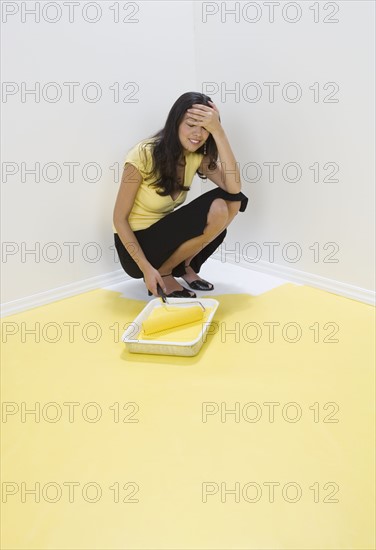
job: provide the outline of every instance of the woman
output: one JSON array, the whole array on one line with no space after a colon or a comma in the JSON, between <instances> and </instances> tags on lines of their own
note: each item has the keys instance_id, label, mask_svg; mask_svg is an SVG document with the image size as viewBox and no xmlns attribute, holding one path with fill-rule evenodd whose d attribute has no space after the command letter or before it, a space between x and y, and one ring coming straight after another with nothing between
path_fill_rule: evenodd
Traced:
<instances>
[{"instance_id":1,"label":"woman","mask_svg":"<svg viewBox=\"0 0 376 550\"><path fill-rule=\"evenodd\" d=\"M215 287L198 276L201 266L213 253L225 238L227 227L238 212L246 209L248 199L242 192L239 171L231 148L220 122L219 111L208 96L195 92L187 92L179 97L170 110L164 128L149 138L141 141L130 150L125 160L122 178L114 209L113 220L115 245L123 270L133 278L143 278L150 295L158 296L157 283L169 297L196 297L195 293L180 285L174 277L182 277L191 289L209 291ZM196 172L203 179L208 178L218 186L177 209L185 200Z\"/></svg>"}]
</instances>

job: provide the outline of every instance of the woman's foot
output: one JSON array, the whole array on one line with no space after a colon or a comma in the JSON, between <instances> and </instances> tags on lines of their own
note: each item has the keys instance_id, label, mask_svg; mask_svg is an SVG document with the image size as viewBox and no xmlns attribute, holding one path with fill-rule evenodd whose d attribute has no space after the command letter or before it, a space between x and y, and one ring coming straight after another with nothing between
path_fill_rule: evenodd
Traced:
<instances>
[{"instance_id":1,"label":"woman's foot","mask_svg":"<svg viewBox=\"0 0 376 550\"><path fill-rule=\"evenodd\" d=\"M173 274L168 274L170 275L162 275L166 288L166 290L165 294L168 296L172 293L177 291L182 293L184 290L186 295L187 293L187 297L196 297L196 294L194 292L190 291L178 283L172 275Z\"/></svg>"},{"instance_id":2,"label":"woman's foot","mask_svg":"<svg viewBox=\"0 0 376 550\"><path fill-rule=\"evenodd\" d=\"M186 281L189 286L195 290L199 290L208 291L214 289L214 285L203 279L197 274L195 272L191 266L186 264L185 269L186 273L181 277Z\"/></svg>"}]
</instances>

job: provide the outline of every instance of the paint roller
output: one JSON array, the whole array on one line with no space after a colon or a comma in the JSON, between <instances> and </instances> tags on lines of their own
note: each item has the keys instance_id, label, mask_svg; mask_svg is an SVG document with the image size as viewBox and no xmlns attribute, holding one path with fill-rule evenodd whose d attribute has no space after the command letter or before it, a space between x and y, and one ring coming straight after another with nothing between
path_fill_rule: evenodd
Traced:
<instances>
[{"instance_id":1,"label":"paint roller","mask_svg":"<svg viewBox=\"0 0 376 550\"><path fill-rule=\"evenodd\" d=\"M192 306L178 305L174 306L170 304L166 308L167 300L168 299L158 283L157 288L158 292L161 297L165 307L159 308L155 308L147 318L142 323L143 332L147 335L178 327L202 320L205 309L203 305L199 302L195 301L196 305Z\"/></svg>"}]
</instances>

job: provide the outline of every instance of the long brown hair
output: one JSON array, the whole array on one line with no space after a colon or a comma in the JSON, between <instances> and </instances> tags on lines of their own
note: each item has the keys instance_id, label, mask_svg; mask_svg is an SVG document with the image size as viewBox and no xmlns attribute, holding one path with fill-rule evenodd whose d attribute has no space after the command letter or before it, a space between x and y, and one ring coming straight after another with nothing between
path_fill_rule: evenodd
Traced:
<instances>
[{"instance_id":1,"label":"long brown hair","mask_svg":"<svg viewBox=\"0 0 376 550\"><path fill-rule=\"evenodd\" d=\"M183 149L178 134L179 126L187 110L194 104L202 104L210 107L209 102L211 98L204 94L197 92L186 92L177 99L171 108L164 127L145 141L144 145L151 145L152 161L152 166L151 173L155 174L158 179L149 185L157 188L157 193L162 196L170 195L172 191L179 189L182 191L187 191L191 188L185 186L177 182L177 164L183 153ZM195 152L203 154L205 149L210 159L208 166L209 170L214 170L216 166L216 162L218 158L218 150L213 136L210 133L205 143ZM204 174L197 170L197 173L201 179L207 179Z\"/></svg>"}]
</instances>

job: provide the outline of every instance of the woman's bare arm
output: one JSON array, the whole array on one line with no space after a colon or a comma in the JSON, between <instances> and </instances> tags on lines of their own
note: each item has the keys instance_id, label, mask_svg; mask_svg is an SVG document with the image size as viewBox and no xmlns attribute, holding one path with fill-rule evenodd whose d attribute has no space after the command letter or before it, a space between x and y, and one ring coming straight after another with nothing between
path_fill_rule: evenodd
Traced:
<instances>
[{"instance_id":1,"label":"woman's bare arm","mask_svg":"<svg viewBox=\"0 0 376 550\"><path fill-rule=\"evenodd\" d=\"M135 198L142 181L142 177L137 168L127 162L124 167L122 178L114 208L113 217L113 223L124 246L130 255L137 264L142 272L151 266L144 254L136 237L129 224L128 219L134 203Z\"/></svg>"},{"instance_id":2,"label":"woman's bare arm","mask_svg":"<svg viewBox=\"0 0 376 550\"><path fill-rule=\"evenodd\" d=\"M212 107L195 103L188 111L190 119L195 124L204 128L211 133L216 143L220 162L213 171L208 171L208 159L204 157L199 170L203 173L212 181L227 192L235 194L241 192L241 179L238 165L225 132L220 122L218 109L214 103L210 101Z\"/></svg>"}]
</instances>

